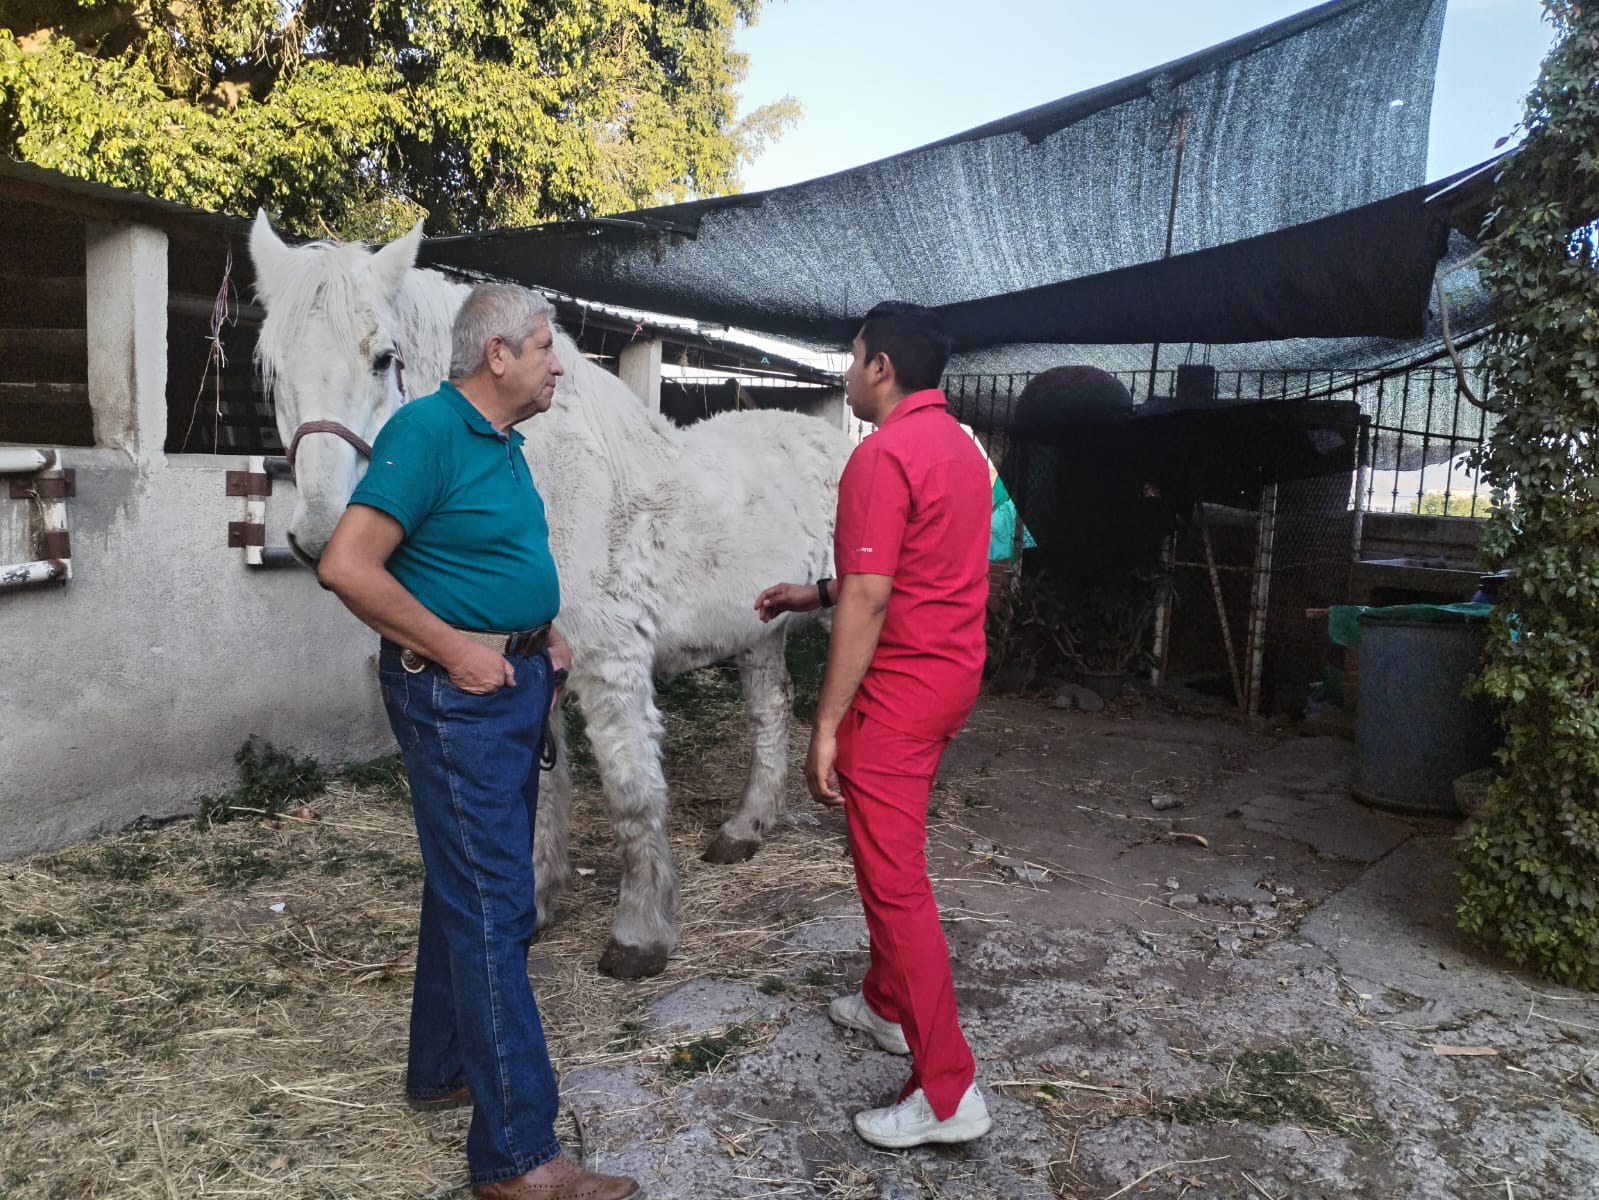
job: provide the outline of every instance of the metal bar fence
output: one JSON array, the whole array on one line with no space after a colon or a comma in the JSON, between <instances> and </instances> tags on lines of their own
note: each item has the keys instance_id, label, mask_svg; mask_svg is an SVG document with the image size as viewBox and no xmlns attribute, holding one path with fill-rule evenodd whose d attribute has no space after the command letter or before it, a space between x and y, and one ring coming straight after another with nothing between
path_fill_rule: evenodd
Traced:
<instances>
[{"instance_id":1,"label":"metal bar fence","mask_svg":"<svg viewBox=\"0 0 1599 1200\"><path fill-rule=\"evenodd\" d=\"M1368 420L1369 456L1364 478L1365 495L1359 507L1368 512L1410 513L1479 518L1487 515L1489 498L1469 459L1484 446L1492 428L1491 415L1468 400L1452 367L1431 365L1395 371L1341 372L1324 370L1240 370L1216 372L1214 396L1221 400L1357 401ZM950 375L943 382L957 415L975 430L981 443L995 462L1003 456L1011 416L1035 372ZM1176 369L1112 372L1132 397L1176 394ZM1479 395L1484 390L1480 371L1471 380Z\"/></svg>"}]
</instances>

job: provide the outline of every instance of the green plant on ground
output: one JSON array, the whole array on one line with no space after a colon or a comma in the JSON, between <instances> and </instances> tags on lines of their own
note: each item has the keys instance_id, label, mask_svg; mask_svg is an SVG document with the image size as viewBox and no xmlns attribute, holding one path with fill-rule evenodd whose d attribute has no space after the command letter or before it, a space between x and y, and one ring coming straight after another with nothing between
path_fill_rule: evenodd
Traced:
<instances>
[{"instance_id":1,"label":"green plant on ground","mask_svg":"<svg viewBox=\"0 0 1599 1200\"><path fill-rule=\"evenodd\" d=\"M285 878L303 864L300 858L272 852L246 843L230 842L216 845L205 857L200 868L202 882L230 890L244 890L257 883Z\"/></svg>"},{"instance_id":2,"label":"green plant on ground","mask_svg":"<svg viewBox=\"0 0 1599 1200\"><path fill-rule=\"evenodd\" d=\"M1599 334L1599 19L1599 5L1545 0L1546 17L1559 36L1525 105L1525 143L1500 167L1484 249L1483 279L1497 300L1499 318L1487 352L1489 401L1499 419L1480 464L1493 489L1494 511L1484 534L1483 551L1495 566L1513 569L1493 623L1482 691L1506 706L1506 736L1500 781L1491 789L1488 813L1462 853L1460 924L1466 933L1560 983L1599 988Z\"/></svg>"},{"instance_id":3,"label":"green plant on ground","mask_svg":"<svg viewBox=\"0 0 1599 1200\"><path fill-rule=\"evenodd\" d=\"M386 799L399 800L408 798L408 784L403 760L397 755L391 754L347 765L339 773L340 779L354 786L374 791Z\"/></svg>"},{"instance_id":4,"label":"green plant on ground","mask_svg":"<svg viewBox=\"0 0 1599 1200\"><path fill-rule=\"evenodd\" d=\"M1365 1140L1377 1137L1381 1129L1371 1116L1350 1055L1343 1049L1319 1040L1265 1051L1250 1051L1214 1062L1224 1073L1223 1083L1202 1092L1165 1101L1151 1115L1189 1125L1246 1122L1263 1126L1292 1125L1305 1129L1329 1131L1347 1137Z\"/></svg>"},{"instance_id":5,"label":"green plant on ground","mask_svg":"<svg viewBox=\"0 0 1599 1200\"><path fill-rule=\"evenodd\" d=\"M738 669L734 661L729 659L655 681L656 699L663 726L662 751L666 765L700 763L726 740L742 733L745 713Z\"/></svg>"},{"instance_id":6,"label":"green plant on ground","mask_svg":"<svg viewBox=\"0 0 1599 1200\"><path fill-rule=\"evenodd\" d=\"M201 796L196 821L201 828L224 824L239 816L276 817L322 790L328 782L328 775L313 757L298 757L252 736L234 755L240 782L233 792L217 796Z\"/></svg>"},{"instance_id":7,"label":"green plant on ground","mask_svg":"<svg viewBox=\"0 0 1599 1200\"><path fill-rule=\"evenodd\" d=\"M116 882L137 883L146 881L159 870L163 862L160 840L152 833L140 831L122 839L112 839L97 847L98 853L65 853L48 856L41 860L41 865L58 877L90 878Z\"/></svg>"},{"instance_id":8,"label":"green plant on ground","mask_svg":"<svg viewBox=\"0 0 1599 1200\"><path fill-rule=\"evenodd\" d=\"M814 718L825 671L830 635L819 623L812 622L800 625L789 632L786 642L786 661L793 688L793 713L796 719L809 721Z\"/></svg>"},{"instance_id":9,"label":"green plant on ground","mask_svg":"<svg viewBox=\"0 0 1599 1200\"><path fill-rule=\"evenodd\" d=\"M637 1018L624 1020L606 1047L610 1053L626 1053L637 1049L645 1043L650 1028L646 1021Z\"/></svg>"},{"instance_id":10,"label":"green plant on ground","mask_svg":"<svg viewBox=\"0 0 1599 1200\"><path fill-rule=\"evenodd\" d=\"M665 1072L669 1077L680 1080L716 1070L732 1056L749 1039L750 1031L738 1024L720 1032L705 1034L670 1050L665 1066Z\"/></svg>"}]
</instances>

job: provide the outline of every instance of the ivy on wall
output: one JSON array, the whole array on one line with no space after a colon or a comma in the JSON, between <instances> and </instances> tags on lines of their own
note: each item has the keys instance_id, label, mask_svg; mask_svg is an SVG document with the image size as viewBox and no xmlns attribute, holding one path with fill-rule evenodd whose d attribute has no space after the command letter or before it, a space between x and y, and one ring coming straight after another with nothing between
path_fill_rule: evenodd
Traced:
<instances>
[{"instance_id":1,"label":"ivy on wall","mask_svg":"<svg viewBox=\"0 0 1599 1200\"><path fill-rule=\"evenodd\" d=\"M1516 572L1502 593L1482 687L1505 707L1507 739L1488 814L1464 851L1459 921L1465 932L1559 983L1599 988L1599 550L1599 129L1599 3L1545 0L1546 17L1559 37L1525 105L1525 142L1506 162L1497 180L1485 251L1484 279L1497 297L1499 320L1487 360L1491 401L1500 416L1482 462L1495 496L1483 548L1493 562Z\"/></svg>"}]
</instances>

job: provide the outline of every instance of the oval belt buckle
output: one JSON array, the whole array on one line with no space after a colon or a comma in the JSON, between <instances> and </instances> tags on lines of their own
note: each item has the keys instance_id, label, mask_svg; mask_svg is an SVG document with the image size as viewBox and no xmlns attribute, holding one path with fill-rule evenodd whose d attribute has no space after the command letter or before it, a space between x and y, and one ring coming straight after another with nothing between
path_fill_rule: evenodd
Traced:
<instances>
[{"instance_id":1,"label":"oval belt buckle","mask_svg":"<svg viewBox=\"0 0 1599 1200\"><path fill-rule=\"evenodd\" d=\"M403 669L409 674L419 674L427 667L427 660L409 648L403 648L400 654L400 662Z\"/></svg>"}]
</instances>

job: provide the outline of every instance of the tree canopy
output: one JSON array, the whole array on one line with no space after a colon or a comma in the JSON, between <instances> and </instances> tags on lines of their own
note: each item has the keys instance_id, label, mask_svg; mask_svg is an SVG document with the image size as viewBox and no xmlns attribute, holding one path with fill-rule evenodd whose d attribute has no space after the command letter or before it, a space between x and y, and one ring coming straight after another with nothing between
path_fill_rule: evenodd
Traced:
<instances>
[{"instance_id":1,"label":"tree canopy","mask_svg":"<svg viewBox=\"0 0 1599 1200\"><path fill-rule=\"evenodd\" d=\"M799 112L788 99L736 120L736 89L748 66L732 43L737 25L755 20L762 0L206 0L0 0L0 151L64 172L215 210L245 213L262 204L292 228L350 236L388 236L426 212L432 234L596 215L737 189L739 166Z\"/></svg>"}]
</instances>

